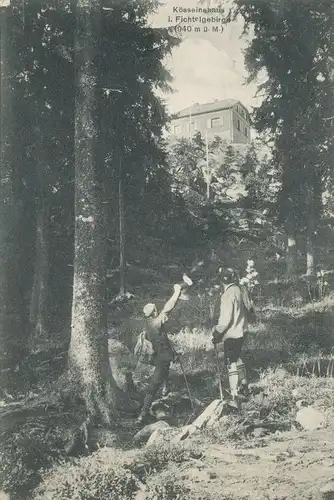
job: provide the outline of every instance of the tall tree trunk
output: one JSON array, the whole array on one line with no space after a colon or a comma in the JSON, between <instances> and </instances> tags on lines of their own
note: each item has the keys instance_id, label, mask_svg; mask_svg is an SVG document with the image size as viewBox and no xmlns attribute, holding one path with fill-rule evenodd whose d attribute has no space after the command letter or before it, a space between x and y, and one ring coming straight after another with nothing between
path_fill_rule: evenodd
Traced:
<instances>
[{"instance_id":1,"label":"tall tree trunk","mask_svg":"<svg viewBox=\"0 0 334 500\"><path fill-rule=\"evenodd\" d=\"M49 337L48 320L48 284L49 266L47 237L48 219L48 210L42 194L37 210L36 223L35 271L31 297L30 321L35 339L46 339Z\"/></svg>"},{"instance_id":2,"label":"tall tree trunk","mask_svg":"<svg viewBox=\"0 0 334 500\"><path fill-rule=\"evenodd\" d=\"M98 152L99 144L99 125L98 121L99 111L99 49L101 18L101 5L99 0L78 0L76 14L75 54L76 72L75 139L75 248L71 336L69 352L69 364L70 372L77 383L80 395L85 401L89 413L93 416L98 416L106 423L110 423L110 403L108 389L108 381L110 381L110 368L108 356L108 343L104 317L105 264L104 251L104 224L102 194L99 184Z\"/></svg>"},{"instance_id":3,"label":"tall tree trunk","mask_svg":"<svg viewBox=\"0 0 334 500\"><path fill-rule=\"evenodd\" d=\"M288 276L292 276L296 274L297 254L297 245L296 234L290 231L287 235L287 273Z\"/></svg>"},{"instance_id":4,"label":"tall tree trunk","mask_svg":"<svg viewBox=\"0 0 334 500\"><path fill-rule=\"evenodd\" d=\"M309 185L307 192L307 215L308 213L307 222L306 247L306 274L310 276L315 274L316 265L315 246L315 232L316 228L315 213L315 206L314 187Z\"/></svg>"},{"instance_id":5,"label":"tall tree trunk","mask_svg":"<svg viewBox=\"0 0 334 500\"><path fill-rule=\"evenodd\" d=\"M206 181L206 195L208 201L210 198L210 182L208 178Z\"/></svg>"},{"instance_id":6,"label":"tall tree trunk","mask_svg":"<svg viewBox=\"0 0 334 500\"><path fill-rule=\"evenodd\" d=\"M49 269L48 248L48 217L49 207L48 203L49 187L48 170L46 166L45 147L43 138L44 132L43 120L44 100L40 99L39 105L36 111L37 118L36 137L35 139L36 143L34 159L34 164L36 165L35 182L36 227L35 234L35 254L34 277L31 295L30 314L30 323L32 330L32 341L45 340L48 338L48 282ZM42 88L39 89L42 97Z\"/></svg>"},{"instance_id":7,"label":"tall tree trunk","mask_svg":"<svg viewBox=\"0 0 334 500\"><path fill-rule=\"evenodd\" d=\"M297 246L296 227L293 207L292 202L288 200L287 220L285 225L287 242L286 253L286 270L287 276L291 277L295 275L297 271Z\"/></svg>"},{"instance_id":8,"label":"tall tree trunk","mask_svg":"<svg viewBox=\"0 0 334 500\"><path fill-rule=\"evenodd\" d=\"M21 361L25 346L23 332L24 327L22 319L23 315L23 297L21 284L20 263L21 249L20 242L22 229L21 225L22 205L22 185L20 165L17 151L19 147L16 118L14 111L15 99L15 91L14 76L18 61L17 46L17 11L20 7L20 2L15 2L15 4L0 10L1 22L1 93L0 102L1 124L0 195L0 344L0 368L12 368ZM4 387L14 380L12 373L7 380L2 375L0 384Z\"/></svg>"},{"instance_id":9,"label":"tall tree trunk","mask_svg":"<svg viewBox=\"0 0 334 500\"><path fill-rule=\"evenodd\" d=\"M123 182L121 177L122 173L120 176L118 188L119 212L119 264L120 286L120 294L123 295L125 294L125 233L125 222L124 205L123 186Z\"/></svg>"}]
</instances>

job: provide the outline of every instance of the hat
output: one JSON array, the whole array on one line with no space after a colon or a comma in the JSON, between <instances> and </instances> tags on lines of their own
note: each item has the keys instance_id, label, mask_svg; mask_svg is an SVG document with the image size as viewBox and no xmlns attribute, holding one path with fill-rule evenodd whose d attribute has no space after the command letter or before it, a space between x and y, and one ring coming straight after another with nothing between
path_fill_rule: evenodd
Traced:
<instances>
[{"instance_id":1,"label":"hat","mask_svg":"<svg viewBox=\"0 0 334 500\"><path fill-rule=\"evenodd\" d=\"M153 303L149 303L145 305L143 309L143 312L146 317L150 317L155 310L156 309L156 305Z\"/></svg>"},{"instance_id":2,"label":"hat","mask_svg":"<svg viewBox=\"0 0 334 500\"><path fill-rule=\"evenodd\" d=\"M232 283L236 281L237 281L237 271L232 268L224 268L220 267L218 272L221 278L224 283Z\"/></svg>"},{"instance_id":3,"label":"hat","mask_svg":"<svg viewBox=\"0 0 334 500\"><path fill-rule=\"evenodd\" d=\"M183 280L188 286L192 286L193 284L193 282L189 276L188 277L186 273L184 273L183 276Z\"/></svg>"}]
</instances>

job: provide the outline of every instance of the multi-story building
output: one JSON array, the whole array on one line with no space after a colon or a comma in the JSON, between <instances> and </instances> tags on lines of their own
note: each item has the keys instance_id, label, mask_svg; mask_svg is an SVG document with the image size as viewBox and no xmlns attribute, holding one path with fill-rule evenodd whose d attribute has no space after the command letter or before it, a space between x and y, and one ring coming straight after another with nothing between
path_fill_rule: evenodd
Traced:
<instances>
[{"instance_id":1,"label":"multi-story building","mask_svg":"<svg viewBox=\"0 0 334 500\"><path fill-rule=\"evenodd\" d=\"M170 133L172 139L183 137L189 137L195 133L200 132L204 138L207 134L209 140L212 140L214 136L219 136L229 142L239 144L246 144L250 143L250 132L251 122L249 113L245 106L242 105L240 101L232 99L225 99L203 104L197 103L178 112L172 121Z\"/></svg>"}]
</instances>

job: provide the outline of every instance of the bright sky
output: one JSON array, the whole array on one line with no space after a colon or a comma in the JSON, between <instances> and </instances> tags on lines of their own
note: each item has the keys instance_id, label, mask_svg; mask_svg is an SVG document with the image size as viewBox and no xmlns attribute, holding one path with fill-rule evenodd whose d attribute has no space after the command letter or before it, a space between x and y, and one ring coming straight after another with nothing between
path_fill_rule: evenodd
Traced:
<instances>
[{"instance_id":1,"label":"bright sky","mask_svg":"<svg viewBox=\"0 0 334 500\"><path fill-rule=\"evenodd\" d=\"M252 106L256 106L261 102L255 97L256 85L244 85L247 74L244 64L243 49L247 46L247 42L244 38L240 39L242 32L242 22L235 22L225 26L223 32L215 33L211 31L212 24L195 21L186 25L192 27L192 32L182 34L183 41L179 47L174 50L171 56L167 58L166 65L174 78L173 86L174 94L165 97L168 108L173 113L196 102L203 103L217 99L234 98L239 100L250 109ZM210 7L217 7L214 1L208 1L206 5L201 4L196 0L164 0L164 4L149 20L153 27L164 27L176 24L176 16L201 16L205 18L205 14L197 13L173 13L173 7L183 8ZM203 32L205 25L209 28L208 33ZM200 32L194 32L195 27L200 28ZM221 24L213 22L214 25L220 28ZM172 23L169 23L169 15L172 19ZM209 14L216 17L220 14Z\"/></svg>"}]
</instances>

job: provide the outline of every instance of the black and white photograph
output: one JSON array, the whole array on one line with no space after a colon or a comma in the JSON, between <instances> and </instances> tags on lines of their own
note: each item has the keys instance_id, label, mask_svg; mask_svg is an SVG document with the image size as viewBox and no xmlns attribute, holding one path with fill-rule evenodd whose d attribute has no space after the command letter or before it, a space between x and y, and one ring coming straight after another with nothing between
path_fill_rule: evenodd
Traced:
<instances>
[{"instance_id":1,"label":"black and white photograph","mask_svg":"<svg viewBox=\"0 0 334 500\"><path fill-rule=\"evenodd\" d=\"M0 0L0 500L334 500L334 0Z\"/></svg>"}]
</instances>

